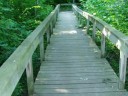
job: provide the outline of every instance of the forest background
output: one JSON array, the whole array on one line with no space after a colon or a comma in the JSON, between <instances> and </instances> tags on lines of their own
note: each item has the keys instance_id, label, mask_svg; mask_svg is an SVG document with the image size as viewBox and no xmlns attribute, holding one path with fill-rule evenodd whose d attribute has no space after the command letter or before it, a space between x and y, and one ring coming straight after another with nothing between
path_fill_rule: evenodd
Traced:
<instances>
[{"instance_id":1,"label":"forest background","mask_svg":"<svg viewBox=\"0 0 128 96\"><path fill-rule=\"evenodd\" d=\"M46 17L55 7L57 4L64 3L71 3L74 1L72 0L0 0L0 66L4 63L6 59L10 56L21 43ZM75 0L76 3L80 3L79 7L88 12L100 18L109 24L122 32L127 35L128 35L128 0ZM119 50L112 44L111 44L108 39L107 44L106 52L107 51L106 57L111 64L113 68L117 74L118 76L119 64ZM13 94L13 96L27 96L27 89L25 77L24 73L19 84L18 84L16 89ZM33 55L34 68L34 77L36 77L40 65L38 64L39 60L40 59L36 60L34 58L38 58L38 49L34 56ZM100 48L100 32L97 32L97 37L96 42L97 40L97 46L98 44ZM128 88L128 84L127 82L126 85L127 90ZM127 77L127 81L128 83L128 78Z\"/></svg>"}]
</instances>

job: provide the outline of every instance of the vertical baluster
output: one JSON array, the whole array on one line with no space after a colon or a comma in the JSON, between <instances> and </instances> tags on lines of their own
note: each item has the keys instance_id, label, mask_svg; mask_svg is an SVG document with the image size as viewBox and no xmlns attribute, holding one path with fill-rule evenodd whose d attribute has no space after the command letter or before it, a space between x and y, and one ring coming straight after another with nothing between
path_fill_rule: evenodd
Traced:
<instances>
[{"instance_id":1,"label":"vertical baluster","mask_svg":"<svg viewBox=\"0 0 128 96\"><path fill-rule=\"evenodd\" d=\"M77 16L78 20L79 23L80 17L79 13Z\"/></svg>"},{"instance_id":2,"label":"vertical baluster","mask_svg":"<svg viewBox=\"0 0 128 96\"><path fill-rule=\"evenodd\" d=\"M80 14L79 15L79 23L80 27L82 26L81 23L82 25L81 19L82 21L81 17L82 18Z\"/></svg>"},{"instance_id":3,"label":"vertical baluster","mask_svg":"<svg viewBox=\"0 0 128 96\"><path fill-rule=\"evenodd\" d=\"M93 26L93 30L92 37L94 41L96 37L96 21L94 21Z\"/></svg>"},{"instance_id":4,"label":"vertical baluster","mask_svg":"<svg viewBox=\"0 0 128 96\"><path fill-rule=\"evenodd\" d=\"M57 14L59 13L56 13L55 16L55 23L56 25L57 18Z\"/></svg>"},{"instance_id":5,"label":"vertical baluster","mask_svg":"<svg viewBox=\"0 0 128 96\"><path fill-rule=\"evenodd\" d=\"M60 11L60 4L59 7L57 11L57 18Z\"/></svg>"},{"instance_id":6,"label":"vertical baluster","mask_svg":"<svg viewBox=\"0 0 128 96\"><path fill-rule=\"evenodd\" d=\"M87 22L86 27L87 25L86 29L87 27L86 31L88 34L89 29L89 19L88 17Z\"/></svg>"},{"instance_id":7,"label":"vertical baluster","mask_svg":"<svg viewBox=\"0 0 128 96\"><path fill-rule=\"evenodd\" d=\"M43 62L44 58L44 35L42 33L40 36L40 44L39 42L40 50L40 56L41 64Z\"/></svg>"},{"instance_id":8,"label":"vertical baluster","mask_svg":"<svg viewBox=\"0 0 128 96\"><path fill-rule=\"evenodd\" d=\"M54 17L54 26L56 23L56 14Z\"/></svg>"},{"instance_id":9,"label":"vertical baluster","mask_svg":"<svg viewBox=\"0 0 128 96\"><path fill-rule=\"evenodd\" d=\"M47 44L51 43L50 42L50 34L49 27L46 33L47 37Z\"/></svg>"},{"instance_id":10,"label":"vertical baluster","mask_svg":"<svg viewBox=\"0 0 128 96\"><path fill-rule=\"evenodd\" d=\"M79 24L81 28L82 26L82 17L83 16L79 15Z\"/></svg>"},{"instance_id":11,"label":"vertical baluster","mask_svg":"<svg viewBox=\"0 0 128 96\"><path fill-rule=\"evenodd\" d=\"M53 18L52 24L53 22L53 27L55 27L56 19L55 15Z\"/></svg>"},{"instance_id":12,"label":"vertical baluster","mask_svg":"<svg viewBox=\"0 0 128 96\"><path fill-rule=\"evenodd\" d=\"M53 34L53 27L52 22L49 27L50 27L50 35Z\"/></svg>"},{"instance_id":13,"label":"vertical baluster","mask_svg":"<svg viewBox=\"0 0 128 96\"><path fill-rule=\"evenodd\" d=\"M32 61L32 57L31 57L26 68L26 73L27 79L28 93L29 96L33 96L34 90L34 86L33 73L33 68Z\"/></svg>"},{"instance_id":14,"label":"vertical baluster","mask_svg":"<svg viewBox=\"0 0 128 96\"><path fill-rule=\"evenodd\" d=\"M126 74L127 61L127 57L124 53L124 52L120 50L120 66L119 64L120 68L119 66L120 70L119 68L120 76L119 75L120 78L119 89L124 89L125 86Z\"/></svg>"},{"instance_id":15,"label":"vertical baluster","mask_svg":"<svg viewBox=\"0 0 128 96\"><path fill-rule=\"evenodd\" d=\"M101 38L101 57L104 58L105 56L105 35L102 33L106 33L103 31L105 31L105 27L102 31Z\"/></svg>"}]
</instances>

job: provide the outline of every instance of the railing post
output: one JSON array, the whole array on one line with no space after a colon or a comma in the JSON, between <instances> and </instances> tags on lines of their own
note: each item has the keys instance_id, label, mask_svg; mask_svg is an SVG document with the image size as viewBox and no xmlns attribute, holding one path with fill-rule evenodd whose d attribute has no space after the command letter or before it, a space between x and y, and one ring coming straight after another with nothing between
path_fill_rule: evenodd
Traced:
<instances>
[{"instance_id":1,"label":"railing post","mask_svg":"<svg viewBox=\"0 0 128 96\"><path fill-rule=\"evenodd\" d=\"M33 96L34 90L34 86L33 73L33 68L32 61L32 57L31 57L26 68L26 73L27 79L28 93L29 96Z\"/></svg>"},{"instance_id":2,"label":"railing post","mask_svg":"<svg viewBox=\"0 0 128 96\"><path fill-rule=\"evenodd\" d=\"M59 13L56 13L55 16L55 24L57 20L57 14Z\"/></svg>"},{"instance_id":3,"label":"railing post","mask_svg":"<svg viewBox=\"0 0 128 96\"><path fill-rule=\"evenodd\" d=\"M57 11L57 18L60 11L60 4L59 7Z\"/></svg>"},{"instance_id":4,"label":"railing post","mask_svg":"<svg viewBox=\"0 0 128 96\"><path fill-rule=\"evenodd\" d=\"M81 17L79 13L78 16L79 25L81 25Z\"/></svg>"},{"instance_id":5,"label":"railing post","mask_svg":"<svg viewBox=\"0 0 128 96\"><path fill-rule=\"evenodd\" d=\"M55 27L56 21L56 14L53 19L53 27Z\"/></svg>"},{"instance_id":6,"label":"railing post","mask_svg":"<svg viewBox=\"0 0 128 96\"><path fill-rule=\"evenodd\" d=\"M41 65L44 60L44 36L45 35L41 34L39 46L40 46L40 55Z\"/></svg>"},{"instance_id":7,"label":"railing post","mask_svg":"<svg viewBox=\"0 0 128 96\"><path fill-rule=\"evenodd\" d=\"M120 65L119 70L119 74L120 72L119 76L120 80L119 85L119 89L124 89L125 86L126 74L127 61L127 57L124 52L120 50L120 63L119 67Z\"/></svg>"},{"instance_id":8,"label":"railing post","mask_svg":"<svg viewBox=\"0 0 128 96\"><path fill-rule=\"evenodd\" d=\"M105 37L104 32L105 34L104 30L105 32L105 27L102 31L101 38L101 57L104 58L105 56Z\"/></svg>"},{"instance_id":9,"label":"railing post","mask_svg":"<svg viewBox=\"0 0 128 96\"><path fill-rule=\"evenodd\" d=\"M94 41L96 37L96 21L94 21L93 26L93 28L92 37Z\"/></svg>"},{"instance_id":10,"label":"railing post","mask_svg":"<svg viewBox=\"0 0 128 96\"><path fill-rule=\"evenodd\" d=\"M89 29L89 18L88 16L86 27L87 25L86 29L87 27L86 31L87 30L86 32L88 33Z\"/></svg>"},{"instance_id":11,"label":"railing post","mask_svg":"<svg viewBox=\"0 0 128 96\"><path fill-rule=\"evenodd\" d=\"M53 34L53 27L51 22L49 26L50 31L50 35Z\"/></svg>"},{"instance_id":12,"label":"railing post","mask_svg":"<svg viewBox=\"0 0 128 96\"><path fill-rule=\"evenodd\" d=\"M79 22L81 28L82 26L82 17L83 16L79 15Z\"/></svg>"},{"instance_id":13,"label":"railing post","mask_svg":"<svg viewBox=\"0 0 128 96\"><path fill-rule=\"evenodd\" d=\"M79 14L77 14L77 17L79 23Z\"/></svg>"},{"instance_id":14,"label":"railing post","mask_svg":"<svg viewBox=\"0 0 128 96\"><path fill-rule=\"evenodd\" d=\"M50 42L50 32L49 27L46 33L47 37L47 44L51 43Z\"/></svg>"}]
</instances>

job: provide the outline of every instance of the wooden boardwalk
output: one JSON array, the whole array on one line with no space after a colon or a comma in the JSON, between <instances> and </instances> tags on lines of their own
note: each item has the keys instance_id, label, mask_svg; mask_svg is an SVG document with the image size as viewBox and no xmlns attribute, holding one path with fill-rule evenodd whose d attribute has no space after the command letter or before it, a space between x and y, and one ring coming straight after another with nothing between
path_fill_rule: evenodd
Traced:
<instances>
[{"instance_id":1,"label":"wooden boardwalk","mask_svg":"<svg viewBox=\"0 0 128 96\"><path fill-rule=\"evenodd\" d=\"M53 35L51 36L50 43L47 48L45 56L45 60L42 64L36 80L35 82L34 89L34 96L128 96L128 93L124 90L119 90L118 88L119 80L115 73L109 64L106 59L100 57L101 52L100 51L96 45L88 35L87 35L83 32L84 30L77 28L78 24L77 20L75 16L72 12L68 11L64 11L66 12L60 12L59 15L58 20L55 27Z\"/></svg>"}]
</instances>

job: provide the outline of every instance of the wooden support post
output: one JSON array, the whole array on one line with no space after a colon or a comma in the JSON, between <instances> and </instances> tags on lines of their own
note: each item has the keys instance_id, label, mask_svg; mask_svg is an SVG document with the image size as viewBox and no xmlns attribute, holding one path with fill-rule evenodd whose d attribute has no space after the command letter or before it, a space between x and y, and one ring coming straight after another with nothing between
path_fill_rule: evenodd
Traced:
<instances>
[{"instance_id":1,"label":"wooden support post","mask_svg":"<svg viewBox=\"0 0 128 96\"><path fill-rule=\"evenodd\" d=\"M92 37L95 42L96 34L96 20L93 24L93 28Z\"/></svg>"},{"instance_id":2,"label":"wooden support post","mask_svg":"<svg viewBox=\"0 0 128 96\"><path fill-rule=\"evenodd\" d=\"M78 14L78 20L80 26L80 14Z\"/></svg>"},{"instance_id":3,"label":"wooden support post","mask_svg":"<svg viewBox=\"0 0 128 96\"><path fill-rule=\"evenodd\" d=\"M56 25L57 17L57 12L55 15L55 23Z\"/></svg>"},{"instance_id":4,"label":"wooden support post","mask_svg":"<svg viewBox=\"0 0 128 96\"><path fill-rule=\"evenodd\" d=\"M53 26L54 27L55 27L56 21L56 17L55 15L52 22Z\"/></svg>"},{"instance_id":5,"label":"wooden support post","mask_svg":"<svg viewBox=\"0 0 128 96\"><path fill-rule=\"evenodd\" d=\"M39 42L40 50L40 55L41 65L44 60L44 38L43 33L40 38L40 44Z\"/></svg>"},{"instance_id":6,"label":"wooden support post","mask_svg":"<svg viewBox=\"0 0 128 96\"><path fill-rule=\"evenodd\" d=\"M82 18L81 14L79 19L80 27L82 27Z\"/></svg>"},{"instance_id":7,"label":"wooden support post","mask_svg":"<svg viewBox=\"0 0 128 96\"><path fill-rule=\"evenodd\" d=\"M101 40L101 58L104 58L105 56L105 35L103 34L105 30L105 27L102 31Z\"/></svg>"},{"instance_id":8,"label":"wooden support post","mask_svg":"<svg viewBox=\"0 0 128 96\"><path fill-rule=\"evenodd\" d=\"M86 29L87 27L86 32L87 34L89 30L89 20L87 18L87 24L85 25L87 26Z\"/></svg>"},{"instance_id":9,"label":"wooden support post","mask_svg":"<svg viewBox=\"0 0 128 96\"><path fill-rule=\"evenodd\" d=\"M54 17L54 26L56 22L56 14Z\"/></svg>"},{"instance_id":10,"label":"wooden support post","mask_svg":"<svg viewBox=\"0 0 128 96\"><path fill-rule=\"evenodd\" d=\"M32 61L32 57L31 57L26 68L26 73L27 79L28 93L29 96L33 96L34 90L34 85L33 72L33 68Z\"/></svg>"},{"instance_id":11,"label":"wooden support post","mask_svg":"<svg viewBox=\"0 0 128 96\"><path fill-rule=\"evenodd\" d=\"M50 27L50 33L53 34L53 26L51 22Z\"/></svg>"},{"instance_id":12,"label":"wooden support post","mask_svg":"<svg viewBox=\"0 0 128 96\"><path fill-rule=\"evenodd\" d=\"M77 17L79 23L79 14L77 14Z\"/></svg>"},{"instance_id":13,"label":"wooden support post","mask_svg":"<svg viewBox=\"0 0 128 96\"><path fill-rule=\"evenodd\" d=\"M72 6L72 10L75 15L74 9Z\"/></svg>"},{"instance_id":14,"label":"wooden support post","mask_svg":"<svg viewBox=\"0 0 128 96\"><path fill-rule=\"evenodd\" d=\"M50 30L48 29L47 33L46 31L47 39L47 44L51 43L50 42Z\"/></svg>"},{"instance_id":15,"label":"wooden support post","mask_svg":"<svg viewBox=\"0 0 128 96\"><path fill-rule=\"evenodd\" d=\"M120 78L119 89L124 89L125 86L126 74L127 61L127 57L124 53L124 52L120 50L120 64L119 71L120 75L119 76Z\"/></svg>"},{"instance_id":16,"label":"wooden support post","mask_svg":"<svg viewBox=\"0 0 128 96\"><path fill-rule=\"evenodd\" d=\"M77 16L78 19L79 27L83 27L81 25L82 23L81 22L82 18L81 20L81 15L79 13Z\"/></svg>"},{"instance_id":17,"label":"wooden support post","mask_svg":"<svg viewBox=\"0 0 128 96\"><path fill-rule=\"evenodd\" d=\"M79 22L79 15L76 11L76 14L78 22Z\"/></svg>"},{"instance_id":18,"label":"wooden support post","mask_svg":"<svg viewBox=\"0 0 128 96\"><path fill-rule=\"evenodd\" d=\"M52 21L53 28L55 28L54 17Z\"/></svg>"},{"instance_id":19,"label":"wooden support post","mask_svg":"<svg viewBox=\"0 0 128 96\"><path fill-rule=\"evenodd\" d=\"M59 9L57 11L57 17L58 17L60 10L60 6Z\"/></svg>"}]
</instances>

